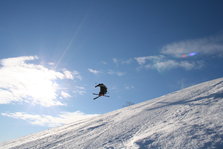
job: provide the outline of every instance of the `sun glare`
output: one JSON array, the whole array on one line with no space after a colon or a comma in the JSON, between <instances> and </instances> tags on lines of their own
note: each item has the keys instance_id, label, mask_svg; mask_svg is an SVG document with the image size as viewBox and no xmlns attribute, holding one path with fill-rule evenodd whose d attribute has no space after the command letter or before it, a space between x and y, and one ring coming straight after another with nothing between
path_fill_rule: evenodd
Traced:
<instances>
[{"instance_id":1,"label":"sun glare","mask_svg":"<svg viewBox=\"0 0 223 149\"><path fill-rule=\"evenodd\" d=\"M47 68L41 65L27 64L26 61L32 59L30 60L36 59L36 57L32 58L23 57L19 57L18 59L15 58L11 59L7 59L0 70L0 98L5 92L12 94L3 100L5 101L0 101L1 104L3 102L8 103L14 101L25 102L30 103L35 105L38 104L44 106L64 105L58 99L69 97L61 95L59 84L55 81L58 79L62 80L63 79L72 79L72 73L66 70L66 73L60 72L55 71Z\"/></svg>"}]
</instances>

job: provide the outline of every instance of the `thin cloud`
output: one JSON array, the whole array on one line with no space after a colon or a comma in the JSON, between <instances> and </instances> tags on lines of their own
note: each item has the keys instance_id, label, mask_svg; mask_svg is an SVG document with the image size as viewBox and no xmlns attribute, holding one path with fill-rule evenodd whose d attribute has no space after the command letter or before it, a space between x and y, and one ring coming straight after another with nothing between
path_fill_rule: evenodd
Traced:
<instances>
[{"instance_id":1,"label":"thin cloud","mask_svg":"<svg viewBox=\"0 0 223 149\"><path fill-rule=\"evenodd\" d=\"M102 61L100 62L104 65L107 65L107 62L106 61Z\"/></svg>"},{"instance_id":2,"label":"thin cloud","mask_svg":"<svg viewBox=\"0 0 223 149\"><path fill-rule=\"evenodd\" d=\"M74 79L77 79L82 80L82 77L78 71L74 71L70 72L72 75Z\"/></svg>"},{"instance_id":3,"label":"thin cloud","mask_svg":"<svg viewBox=\"0 0 223 149\"><path fill-rule=\"evenodd\" d=\"M68 93L64 91L61 91L61 97L66 98L68 98L72 96Z\"/></svg>"},{"instance_id":4,"label":"thin cloud","mask_svg":"<svg viewBox=\"0 0 223 149\"><path fill-rule=\"evenodd\" d=\"M72 79L77 78L81 78L78 72L73 73L67 70L62 72L58 72L54 70L49 69L41 65L33 64L31 61L38 60L38 56L23 56L25 57L20 57L4 59L1 60L0 75L0 104L6 104L18 102L23 103L29 103L35 105L39 105L47 107L51 106L64 105L57 99L68 97L63 95L59 94L61 90L58 83L56 83L56 80Z\"/></svg>"},{"instance_id":5,"label":"thin cloud","mask_svg":"<svg viewBox=\"0 0 223 149\"><path fill-rule=\"evenodd\" d=\"M178 60L178 61L171 59L166 58L164 55L161 55L157 56L152 56L136 57L135 59L140 66L147 69L154 69L160 72L163 71L178 68L182 68L188 70L194 69L198 69L202 67L203 66L202 62L194 62L184 61Z\"/></svg>"},{"instance_id":6,"label":"thin cloud","mask_svg":"<svg viewBox=\"0 0 223 149\"><path fill-rule=\"evenodd\" d=\"M74 86L73 94L74 92L74 94L83 95L87 92L86 91L85 87L81 86Z\"/></svg>"},{"instance_id":7,"label":"thin cloud","mask_svg":"<svg viewBox=\"0 0 223 149\"><path fill-rule=\"evenodd\" d=\"M149 61L149 57L151 56L145 56L141 57L136 57L135 59L139 65L141 65L145 64L148 59Z\"/></svg>"},{"instance_id":8,"label":"thin cloud","mask_svg":"<svg viewBox=\"0 0 223 149\"><path fill-rule=\"evenodd\" d=\"M132 59L128 59L126 60L122 60L121 63L124 64L131 64L132 63Z\"/></svg>"},{"instance_id":9,"label":"thin cloud","mask_svg":"<svg viewBox=\"0 0 223 149\"><path fill-rule=\"evenodd\" d=\"M136 57L134 58L140 67L139 68L153 69L159 71L163 71L173 69L182 68L186 70L200 69L200 68L204 67L205 62L199 59L202 55L211 56L218 56L222 57L223 55L223 35L218 35L220 36L214 36L203 38L191 40L187 40L173 43L163 46L159 55L151 56L146 56ZM195 60L195 58L188 58L193 56L197 56ZM196 55L201 55L199 56Z\"/></svg>"},{"instance_id":10,"label":"thin cloud","mask_svg":"<svg viewBox=\"0 0 223 149\"><path fill-rule=\"evenodd\" d=\"M99 74L101 72L99 70L88 68L88 71L94 74Z\"/></svg>"},{"instance_id":11,"label":"thin cloud","mask_svg":"<svg viewBox=\"0 0 223 149\"><path fill-rule=\"evenodd\" d=\"M45 126L50 127L54 127L59 126L73 122L81 120L88 118L89 118L99 115L97 114L86 114L79 111L75 111L77 112L63 112L58 115L59 116L44 115L32 114L28 114L23 112L7 113L1 113L2 116L10 117L12 118L24 120L28 122L33 125Z\"/></svg>"},{"instance_id":12,"label":"thin cloud","mask_svg":"<svg viewBox=\"0 0 223 149\"><path fill-rule=\"evenodd\" d=\"M126 85L125 88L126 90L130 90L136 88L132 85Z\"/></svg>"},{"instance_id":13,"label":"thin cloud","mask_svg":"<svg viewBox=\"0 0 223 149\"><path fill-rule=\"evenodd\" d=\"M116 58L114 58L112 59L113 63L118 64L118 59Z\"/></svg>"},{"instance_id":14,"label":"thin cloud","mask_svg":"<svg viewBox=\"0 0 223 149\"><path fill-rule=\"evenodd\" d=\"M115 58L112 59L112 60L114 64L118 65L121 64L131 64L132 63L132 59L131 58L126 60Z\"/></svg>"},{"instance_id":15,"label":"thin cloud","mask_svg":"<svg viewBox=\"0 0 223 149\"><path fill-rule=\"evenodd\" d=\"M124 76L125 74L125 72L122 72L110 70L109 69L108 74L111 75Z\"/></svg>"},{"instance_id":16,"label":"thin cloud","mask_svg":"<svg viewBox=\"0 0 223 149\"><path fill-rule=\"evenodd\" d=\"M73 80L74 78L73 74L71 73L73 72L67 71L69 70L65 70L63 71L65 78ZM75 77L79 79L80 79L80 76L78 72L77 73L73 73L76 75Z\"/></svg>"},{"instance_id":17,"label":"thin cloud","mask_svg":"<svg viewBox=\"0 0 223 149\"><path fill-rule=\"evenodd\" d=\"M49 62L48 65L53 66L55 66L55 63L51 62Z\"/></svg>"},{"instance_id":18,"label":"thin cloud","mask_svg":"<svg viewBox=\"0 0 223 149\"><path fill-rule=\"evenodd\" d=\"M161 61L153 62L152 64L148 64L144 66L147 68L152 69L156 69L156 70L161 72L162 71L168 70L176 68L182 68L188 70L200 68L201 66L198 62L198 64L193 62L183 61L177 62L179 61L169 60L163 60L165 61Z\"/></svg>"},{"instance_id":19,"label":"thin cloud","mask_svg":"<svg viewBox=\"0 0 223 149\"><path fill-rule=\"evenodd\" d=\"M165 46L161 49L161 53L164 54L170 55L175 57L179 57L183 54L187 54L192 52L196 52L200 54L209 55L223 56L223 37L222 35L220 36L215 36L203 38L191 40L188 40L172 43Z\"/></svg>"},{"instance_id":20,"label":"thin cloud","mask_svg":"<svg viewBox=\"0 0 223 149\"><path fill-rule=\"evenodd\" d=\"M161 61L159 60L163 59L164 56L162 55L158 55L160 56L149 56L135 57L135 59L139 65L143 65L148 61Z\"/></svg>"}]
</instances>

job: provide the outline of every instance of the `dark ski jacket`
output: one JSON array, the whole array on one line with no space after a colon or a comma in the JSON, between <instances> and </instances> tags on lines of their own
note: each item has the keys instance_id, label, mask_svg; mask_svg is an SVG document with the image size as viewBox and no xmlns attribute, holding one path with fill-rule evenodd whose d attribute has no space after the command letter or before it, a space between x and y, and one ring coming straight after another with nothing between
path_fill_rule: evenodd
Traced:
<instances>
[{"instance_id":1,"label":"dark ski jacket","mask_svg":"<svg viewBox=\"0 0 223 149\"><path fill-rule=\"evenodd\" d=\"M95 86L96 87L100 87L100 90L99 95L105 95L107 92L107 87L103 84L101 83Z\"/></svg>"}]
</instances>

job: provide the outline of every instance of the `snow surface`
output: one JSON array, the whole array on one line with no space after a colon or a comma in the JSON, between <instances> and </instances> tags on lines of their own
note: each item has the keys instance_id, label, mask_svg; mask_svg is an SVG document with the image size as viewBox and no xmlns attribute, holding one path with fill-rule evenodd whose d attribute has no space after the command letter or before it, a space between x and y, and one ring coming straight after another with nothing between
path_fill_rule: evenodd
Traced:
<instances>
[{"instance_id":1,"label":"snow surface","mask_svg":"<svg viewBox=\"0 0 223 149\"><path fill-rule=\"evenodd\" d=\"M10 148L15 149L37 149L35 148L52 149L139 149L155 148L168 149L187 149L214 148L223 149L223 78L212 80L213 81L206 82L178 91L138 104L134 105L92 118L83 120L63 126L38 133L0 144L0 149L6 149Z\"/></svg>"}]
</instances>

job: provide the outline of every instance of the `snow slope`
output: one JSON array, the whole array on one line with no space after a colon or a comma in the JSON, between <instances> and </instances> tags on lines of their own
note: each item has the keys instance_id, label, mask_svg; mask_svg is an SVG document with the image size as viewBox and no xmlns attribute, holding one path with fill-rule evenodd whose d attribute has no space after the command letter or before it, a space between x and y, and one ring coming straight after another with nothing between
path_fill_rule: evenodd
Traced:
<instances>
[{"instance_id":1,"label":"snow slope","mask_svg":"<svg viewBox=\"0 0 223 149\"><path fill-rule=\"evenodd\" d=\"M34 149L39 148L62 149L138 149L154 148L171 149L187 149L210 148L223 148L223 78L222 78L196 85L158 98L134 105L89 119L87 119L60 127L48 130L35 134L0 144L1 149L11 148L16 149Z\"/></svg>"}]
</instances>

